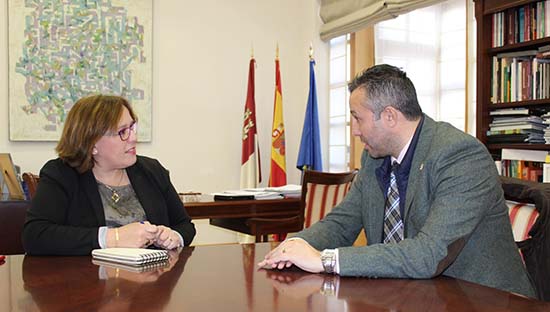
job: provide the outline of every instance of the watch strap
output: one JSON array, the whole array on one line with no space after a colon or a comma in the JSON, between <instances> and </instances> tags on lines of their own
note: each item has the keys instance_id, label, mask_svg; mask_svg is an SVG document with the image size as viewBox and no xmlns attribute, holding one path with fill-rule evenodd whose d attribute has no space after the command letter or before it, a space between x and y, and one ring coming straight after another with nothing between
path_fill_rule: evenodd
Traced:
<instances>
[{"instance_id":1,"label":"watch strap","mask_svg":"<svg viewBox=\"0 0 550 312\"><path fill-rule=\"evenodd\" d=\"M321 252L321 261L325 272L331 274L335 273L336 257L336 253L335 249L326 249Z\"/></svg>"}]
</instances>

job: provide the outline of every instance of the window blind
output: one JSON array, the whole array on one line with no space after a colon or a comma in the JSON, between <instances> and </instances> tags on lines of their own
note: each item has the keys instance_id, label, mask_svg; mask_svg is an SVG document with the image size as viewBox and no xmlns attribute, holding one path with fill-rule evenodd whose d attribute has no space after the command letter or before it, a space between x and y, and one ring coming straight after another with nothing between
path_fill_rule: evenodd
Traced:
<instances>
[{"instance_id":1,"label":"window blind","mask_svg":"<svg viewBox=\"0 0 550 312\"><path fill-rule=\"evenodd\" d=\"M344 34L355 32L363 28L376 23L396 17L401 14L417 9L432 5L445 0L321 0L320 15L324 23L321 27L320 33L321 39L326 41Z\"/></svg>"}]
</instances>

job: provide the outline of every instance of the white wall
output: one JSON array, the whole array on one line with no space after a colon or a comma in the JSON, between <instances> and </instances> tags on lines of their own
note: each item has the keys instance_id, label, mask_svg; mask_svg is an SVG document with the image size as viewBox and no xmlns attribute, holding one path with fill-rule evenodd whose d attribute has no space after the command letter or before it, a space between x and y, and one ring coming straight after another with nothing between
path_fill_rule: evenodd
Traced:
<instances>
[{"instance_id":1,"label":"white wall","mask_svg":"<svg viewBox=\"0 0 550 312\"><path fill-rule=\"evenodd\" d=\"M256 104L262 162L263 186L269 178L270 137L274 96L274 68L275 46L279 42L286 141L288 183L299 184L300 173L295 167L306 105L308 88L308 46L313 43L317 63L316 72L322 140L327 138L328 66L328 45L320 41L318 34L320 25L318 0L285 0L273 1L239 0L230 1L214 0L191 1L187 0L154 0L153 25L153 127L152 142L138 144L138 153L157 158L170 170L173 184L179 191L192 190L207 193L239 187L241 147L241 132L251 45L253 45L257 63L256 76ZM38 172L45 161L56 156L54 152L55 142L10 142L8 131L8 78L8 51L7 0L0 0L0 152L10 152L14 161L25 171ZM196 244L235 241L235 234L208 226L206 221L198 221ZM322 155L329 155L325 146Z\"/></svg>"}]
</instances>

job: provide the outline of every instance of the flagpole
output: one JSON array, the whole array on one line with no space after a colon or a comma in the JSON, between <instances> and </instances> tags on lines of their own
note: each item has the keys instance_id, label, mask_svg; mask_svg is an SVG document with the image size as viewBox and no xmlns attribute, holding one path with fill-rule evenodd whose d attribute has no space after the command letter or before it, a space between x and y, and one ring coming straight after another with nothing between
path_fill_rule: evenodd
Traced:
<instances>
[{"instance_id":1,"label":"flagpole","mask_svg":"<svg viewBox=\"0 0 550 312\"><path fill-rule=\"evenodd\" d=\"M313 59L313 49L312 44L310 41L309 50L309 57L310 63ZM301 181L303 181L304 174L304 170L305 171L309 169L307 164L304 164L301 169ZM310 74L311 76L311 73Z\"/></svg>"}]
</instances>

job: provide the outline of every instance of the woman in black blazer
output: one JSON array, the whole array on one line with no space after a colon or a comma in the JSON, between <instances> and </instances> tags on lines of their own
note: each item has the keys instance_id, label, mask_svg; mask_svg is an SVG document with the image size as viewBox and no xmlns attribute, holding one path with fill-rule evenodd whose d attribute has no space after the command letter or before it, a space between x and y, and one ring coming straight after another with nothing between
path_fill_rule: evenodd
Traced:
<instances>
[{"instance_id":1,"label":"woman in black blazer","mask_svg":"<svg viewBox=\"0 0 550 312\"><path fill-rule=\"evenodd\" d=\"M137 117L126 99L116 96L95 95L78 100L68 113L61 139L56 148L59 158L48 161L40 171L40 181L27 216L23 232L23 243L27 253L37 255L89 255L93 249L112 247L133 247L144 248L153 245L158 248L171 249L190 244L195 236L195 228L170 180L168 172L157 160L136 155L136 128Z\"/></svg>"}]
</instances>

